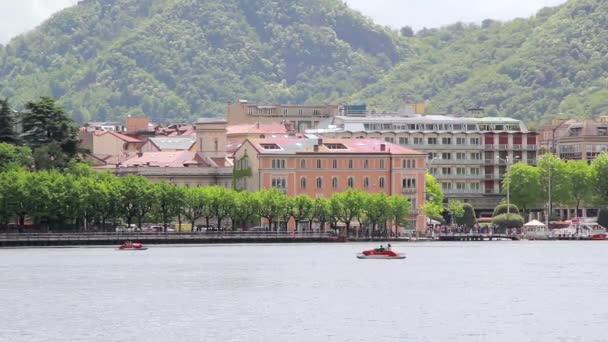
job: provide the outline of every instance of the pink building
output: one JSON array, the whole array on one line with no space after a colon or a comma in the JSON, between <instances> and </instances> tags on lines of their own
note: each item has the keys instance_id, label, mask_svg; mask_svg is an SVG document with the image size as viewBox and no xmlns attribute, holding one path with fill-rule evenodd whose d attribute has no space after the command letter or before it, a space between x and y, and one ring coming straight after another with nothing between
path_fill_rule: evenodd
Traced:
<instances>
[{"instance_id":1,"label":"pink building","mask_svg":"<svg viewBox=\"0 0 608 342\"><path fill-rule=\"evenodd\" d=\"M364 139L317 139L295 138L266 138L264 139L248 139L237 149L234 155L235 171L247 169L251 169L251 176L245 176L235 180L235 187L253 191L275 187L281 189L290 196L305 194L311 197L330 197L333 193L346 191L349 187L374 193L383 192L389 195L401 194L411 200L414 214L412 218L418 231L425 231L425 218L420 209L425 201L425 168L426 154L407 148L378 140Z\"/></svg>"}]
</instances>

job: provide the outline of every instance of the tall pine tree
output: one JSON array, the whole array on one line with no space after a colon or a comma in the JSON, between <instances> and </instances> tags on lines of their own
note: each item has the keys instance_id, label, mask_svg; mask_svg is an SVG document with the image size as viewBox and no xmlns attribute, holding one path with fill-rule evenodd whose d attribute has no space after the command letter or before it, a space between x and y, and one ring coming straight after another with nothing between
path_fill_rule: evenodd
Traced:
<instances>
[{"instance_id":1,"label":"tall pine tree","mask_svg":"<svg viewBox=\"0 0 608 342\"><path fill-rule=\"evenodd\" d=\"M14 131L14 120L12 112L7 98L4 100L0 99L0 142L12 144L16 144L18 140L15 132Z\"/></svg>"}]
</instances>

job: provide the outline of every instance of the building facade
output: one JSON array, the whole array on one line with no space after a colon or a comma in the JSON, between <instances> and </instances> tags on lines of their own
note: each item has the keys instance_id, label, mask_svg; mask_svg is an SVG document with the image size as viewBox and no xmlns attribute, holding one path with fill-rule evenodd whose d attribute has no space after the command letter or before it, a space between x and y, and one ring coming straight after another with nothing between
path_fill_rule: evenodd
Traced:
<instances>
[{"instance_id":1,"label":"building facade","mask_svg":"<svg viewBox=\"0 0 608 342\"><path fill-rule=\"evenodd\" d=\"M265 105L250 103L242 99L236 103L227 105L227 120L229 125L253 124L258 123L263 124L280 123L289 125L291 129L301 132L307 129L316 127L321 120L340 114L340 105Z\"/></svg>"},{"instance_id":2,"label":"building facade","mask_svg":"<svg viewBox=\"0 0 608 342\"><path fill-rule=\"evenodd\" d=\"M570 160L582 160L591 161L599 154L608 150L608 116L602 116L595 120L589 120L579 121L571 120L559 122L554 122L552 125L543 127L542 136L551 137L550 146L546 151L554 151L561 159Z\"/></svg>"},{"instance_id":3,"label":"building facade","mask_svg":"<svg viewBox=\"0 0 608 342\"><path fill-rule=\"evenodd\" d=\"M247 139L234 153L235 173L245 171L244 176L235 178L235 187L255 191L261 189L278 188L290 196L305 194L313 198L320 197L330 198L332 194L345 191L351 187L372 193L383 192L389 195L403 195L411 200L413 213L411 225L419 231L425 231L425 218L421 210L425 197L425 154L405 147L376 140L281 138Z\"/></svg>"},{"instance_id":4,"label":"building facade","mask_svg":"<svg viewBox=\"0 0 608 342\"><path fill-rule=\"evenodd\" d=\"M336 116L321 123L318 129L306 130L311 136L356 139L376 139L421 151L427 155L427 165L429 172L435 176L442 187L446 200L456 199L471 203L480 214L485 214L492 210L503 197L501 181L509 166L516 162L524 162L536 165L537 153L537 133L529 131L521 121L509 118L469 118L439 115L411 115L409 116L370 116L360 117Z\"/></svg>"}]
</instances>

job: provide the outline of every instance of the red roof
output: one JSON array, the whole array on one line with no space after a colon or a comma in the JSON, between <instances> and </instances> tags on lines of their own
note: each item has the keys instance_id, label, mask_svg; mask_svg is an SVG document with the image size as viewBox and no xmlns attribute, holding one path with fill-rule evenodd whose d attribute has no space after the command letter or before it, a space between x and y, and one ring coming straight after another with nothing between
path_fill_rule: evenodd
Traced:
<instances>
[{"instance_id":1,"label":"red roof","mask_svg":"<svg viewBox=\"0 0 608 342\"><path fill-rule=\"evenodd\" d=\"M143 141L117 132L109 131L95 131L94 135L99 136L101 136L106 134L110 134L126 142L131 143L142 143Z\"/></svg>"},{"instance_id":2,"label":"red roof","mask_svg":"<svg viewBox=\"0 0 608 342\"><path fill-rule=\"evenodd\" d=\"M287 154L310 153L337 154L351 154L355 153L364 154L376 153L408 155L425 155L425 153L395 144L376 139L330 139L326 138L322 139L290 138L268 138L264 139L250 139L249 142L262 154ZM263 146L275 144L278 149L268 149ZM319 144L320 140L322 144L317 152L314 151L314 146ZM384 145L384 151L382 150Z\"/></svg>"},{"instance_id":3,"label":"red roof","mask_svg":"<svg viewBox=\"0 0 608 342\"><path fill-rule=\"evenodd\" d=\"M288 134L289 132L285 126L285 125L278 123L260 124L262 123L255 123L251 124L244 124L227 126L227 135L246 134Z\"/></svg>"},{"instance_id":4,"label":"red roof","mask_svg":"<svg viewBox=\"0 0 608 342\"><path fill-rule=\"evenodd\" d=\"M183 167L186 165L193 165L199 167L211 167L197 152L183 151L179 151L177 152L145 152L140 156L132 158L120 163L120 167L134 167L139 166L146 167L144 166L155 167Z\"/></svg>"}]
</instances>

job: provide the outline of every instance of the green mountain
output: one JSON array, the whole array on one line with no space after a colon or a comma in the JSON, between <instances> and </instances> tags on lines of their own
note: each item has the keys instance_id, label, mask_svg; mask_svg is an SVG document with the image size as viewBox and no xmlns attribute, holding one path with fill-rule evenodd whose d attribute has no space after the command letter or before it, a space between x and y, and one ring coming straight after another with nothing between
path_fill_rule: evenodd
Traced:
<instances>
[{"instance_id":1,"label":"green mountain","mask_svg":"<svg viewBox=\"0 0 608 342\"><path fill-rule=\"evenodd\" d=\"M463 109L483 107L489 116L503 115L538 122L559 114L571 116L591 116L608 112L608 0L572 0L559 7L542 9L535 17L502 23L489 20L484 21L481 26L457 24L437 30L423 30L407 41L418 49L416 57L408 58L395 67L378 82L352 96L352 100L366 101L378 107L394 109L405 99L412 101L430 100L429 112L463 112Z\"/></svg>"},{"instance_id":2,"label":"green mountain","mask_svg":"<svg viewBox=\"0 0 608 342\"><path fill-rule=\"evenodd\" d=\"M545 8L532 18L501 22L486 20L480 25L455 24L441 29L425 29L410 38L376 25L338 0L85 0L56 15L32 32L14 39L0 51L0 97L10 97L12 103L18 104L42 95L57 96L77 120L122 118L128 115L147 115L156 120L186 120L203 116L221 116L227 102L242 98L260 102L304 103L345 101L351 103L364 102L381 110L396 110L405 101L429 101L429 112L459 112L472 107L484 107L488 115L504 115L538 122L561 113L573 116L588 116L608 113L608 4L606 0L572 0L557 8Z\"/></svg>"},{"instance_id":3,"label":"green mountain","mask_svg":"<svg viewBox=\"0 0 608 342\"><path fill-rule=\"evenodd\" d=\"M272 102L314 102L337 101L375 82L395 64L408 55L407 43L398 39L398 35L376 25L338 0L86 0L59 13L32 32L12 40L0 53L0 95L18 104L41 95L57 96L76 120L121 118L127 115L147 115L156 120L185 120L198 117L224 115L226 102L241 98Z\"/></svg>"}]
</instances>

